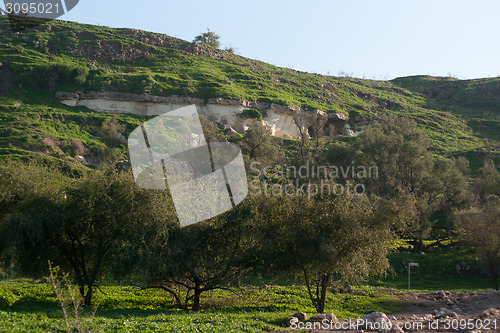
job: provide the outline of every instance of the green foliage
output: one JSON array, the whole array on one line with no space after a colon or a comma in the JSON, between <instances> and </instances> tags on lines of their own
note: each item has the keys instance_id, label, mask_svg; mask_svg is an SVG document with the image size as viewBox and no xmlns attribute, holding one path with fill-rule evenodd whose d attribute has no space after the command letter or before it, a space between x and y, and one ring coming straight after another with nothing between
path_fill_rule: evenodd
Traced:
<instances>
[{"instance_id":1,"label":"green foliage","mask_svg":"<svg viewBox=\"0 0 500 333\"><path fill-rule=\"evenodd\" d=\"M396 214L380 203L371 203L360 198L349 196L336 197L326 194L316 197L302 195L262 196L260 204L257 209L257 243L261 249L262 267L267 267L275 274L293 274L304 277L304 282L308 289L310 299L317 312L323 313L325 309L327 289L334 280L345 282L359 282L373 275L384 273L388 266L386 258L392 234L390 229L394 221Z\"/></svg>"},{"instance_id":2,"label":"green foliage","mask_svg":"<svg viewBox=\"0 0 500 333\"><path fill-rule=\"evenodd\" d=\"M45 64L38 65L30 69L26 68L19 68L19 83L25 84L32 88L44 90L48 90L52 92L61 87L67 85L78 86L83 85L86 81L90 70L85 66L78 65L60 61L62 62L52 62Z\"/></svg>"},{"instance_id":3,"label":"green foliage","mask_svg":"<svg viewBox=\"0 0 500 333\"><path fill-rule=\"evenodd\" d=\"M460 212L456 217L456 224L462 239L475 250L477 254L486 264L492 283L493 289L498 290L499 286L497 280L500 274L500 200L497 196L492 196L484 206L480 208L474 208Z\"/></svg>"},{"instance_id":4,"label":"green foliage","mask_svg":"<svg viewBox=\"0 0 500 333\"><path fill-rule=\"evenodd\" d=\"M71 272L78 286L86 305L90 305L95 285L104 273L117 266L112 264L122 252L142 241L139 235L146 235L149 228L156 224L165 225L173 221L168 218L171 211L171 203L162 192L141 190L137 187L130 174L117 171L110 165L94 171L85 179L81 179L69 185L64 184L53 185L54 181L42 168L42 174L51 181L46 183L52 185L46 192L38 190L46 187L45 183L35 185L35 192L23 204L23 208L0 221L2 232L0 242L15 259L17 267L24 273L34 276L39 276L47 273L47 261L53 262L67 272ZM8 198L16 195L18 183L7 187ZM18 167L19 177L29 179L32 174ZM131 262L126 260L121 265Z\"/></svg>"},{"instance_id":5,"label":"green foliage","mask_svg":"<svg viewBox=\"0 0 500 333\"><path fill-rule=\"evenodd\" d=\"M243 152L250 161L257 162L256 167L259 168L272 164L280 162L283 158L283 154L278 147L279 142L273 139L268 130L260 123L254 123L248 129L243 139L239 142Z\"/></svg>"},{"instance_id":6,"label":"green foliage","mask_svg":"<svg viewBox=\"0 0 500 333\"><path fill-rule=\"evenodd\" d=\"M120 143L122 143L119 138L122 132L126 129L125 125L121 123L114 117L110 119L105 119L100 128L98 134L104 141L108 146L114 146Z\"/></svg>"},{"instance_id":7,"label":"green foliage","mask_svg":"<svg viewBox=\"0 0 500 333\"><path fill-rule=\"evenodd\" d=\"M151 239L145 241L143 252L145 256L139 265L139 269L148 272L145 277L145 283L148 288L158 288L166 291L171 295L176 306L186 310L191 309L195 311L200 311L200 298L203 293L227 286L235 277L253 266L254 260L248 252L252 250L246 236L251 229L250 225L253 220L249 212L248 204L241 204L233 210L210 220L183 228L174 228L165 232L160 224L159 230L151 235Z\"/></svg>"},{"instance_id":8,"label":"green foliage","mask_svg":"<svg viewBox=\"0 0 500 333\"><path fill-rule=\"evenodd\" d=\"M220 36L215 33L216 32L210 31L207 27L207 31L208 32L202 33L194 38L193 42L196 43L203 44L201 45L206 45L215 49L218 49L220 46L220 41L219 43Z\"/></svg>"},{"instance_id":9,"label":"green foliage","mask_svg":"<svg viewBox=\"0 0 500 333\"><path fill-rule=\"evenodd\" d=\"M420 266L417 268L412 268L412 275L411 279L412 291L423 292L432 292L443 289L463 292L487 290L491 290L491 283L485 273L485 268L474 252L465 247L459 245L456 241L450 240L446 242L444 247L440 248L433 248L424 253L412 253L407 240L400 240L395 242L396 252L389 254L388 258L390 262L392 271L386 276L375 279L370 282L371 285L406 290L408 286L408 275L406 267L409 261L417 262ZM426 240L423 244L427 246L435 242L434 240Z\"/></svg>"},{"instance_id":10,"label":"green foliage","mask_svg":"<svg viewBox=\"0 0 500 333\"><path fill-rule=\"evenodd\" d=\"M249 118L254 119L261 120L266 117L267 117L267 112L254 109L245 109L238 115L240 118L247 119Z\"/></svg>"},{"instance_id":11,"label":"green foliage","mask_svg":"<svg viewBox=\"0 0 500 333\"><path fill-rule=\"evenodd\" d=\"M449 213L455 208L466 205L471 196L467 192L467 180L452 161L433 156L430 150L431 143L426 133L417 127L416 123L407 119L397 118L385 115L380 121L367 128L361 137L360 147L362 152L361 160L367 165L378 166L378 176L368 179L371 192L394 201L407 210L407 218L405 227L405 236L415 238L415 252L423 251L423 239L428 236L432 226L431 215L441 209Z\"/></svg>"},{"instance_id":12,"label":"green foliage","mask_svg":"<svg viewBox=\"0 0 500 333\"><path fill-rule=\"evenodd\" d=\"M382 110L417 120L419 127L427 131L436 152L447 154L453 152L465 152L484 147L490 151L498 142L497 130L499 123L495 99L497 79L487 79L464 81L439 78L401 78L389 82L317 75L281 68L222 51L222 58L213 56L207 50L194 50L188 42L159 34L79 24L73 22L51 21L37 29L28 29L16 35L5 33L0 35L0 52L2 59L1 76L8 72L5 88L18 90L23 95L33 94L33 86L42 89L65 89L69 91L118 91L136 93L147 93L160 96L185 95L206 99L217 98L239 99L284 105L364 116L369 119ZM135 51L136 57L129 58L125 55L128 49ZM8 23L6 18L0 17L0 27ZM433 83L436 94L426 92ZM24 44L21 54L15 47ZM82 56L74 56L83 50L87 53ZM55 75L48 71L54 66ZM50 25L52 31L46 31Z\"/></svg>"}]
</instances>

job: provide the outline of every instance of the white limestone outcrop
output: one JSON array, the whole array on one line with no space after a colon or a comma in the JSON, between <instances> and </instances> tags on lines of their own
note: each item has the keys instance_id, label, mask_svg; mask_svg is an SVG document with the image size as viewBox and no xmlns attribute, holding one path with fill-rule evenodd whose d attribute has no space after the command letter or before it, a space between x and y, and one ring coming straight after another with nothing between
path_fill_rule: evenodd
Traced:
<instances>
[{"instance_id":1,"label":"white limestone outcrop","mask_svg":"<svg viewBox=\"0 0 500 333\"><path fill-rule=\"evenodd\" d=\"M63 104L71 106L85 106L94 111L116 114L121 113L129 113L144 116L155 116L189 105L195 104L199 112L207 117L211 121L219 123L240 133L244 133L252 123L260 122L267 127L273 136L298 138L300 134L293 116L305 112L291 105L285 106L274 104L251 102L237 99L233 100L221 98L214 98L207 101L198 98L175 96L164 97L145 94L136 94L112 92L100 92L78 93L59 92L55 95ZM348 116L341 113L328 114L328 122L335 124L337 134L352 136L354 132L347 127ZM266 116L261 120L250 118L244 119L239 115L247 109L263 110Z\"/></svg>"}]
</instances>

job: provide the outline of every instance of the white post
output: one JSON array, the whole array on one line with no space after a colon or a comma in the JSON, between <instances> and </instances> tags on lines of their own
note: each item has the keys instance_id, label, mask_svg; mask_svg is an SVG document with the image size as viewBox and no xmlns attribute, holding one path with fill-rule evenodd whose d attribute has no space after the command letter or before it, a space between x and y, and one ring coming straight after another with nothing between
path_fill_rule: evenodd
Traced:
<instances>
[{"instance_id":1,"label":"white post","mask_svg":"<svg viewBox=\"0 0 500 333\"><path fill-rule=\"evenodd\" d=\"M419 267L419 264L414 262L411 262L411 260L408 264L408 291L410 291L410 285L411 273L411 269L412 265L414 267Z\"/></svg>"}]
</instances>

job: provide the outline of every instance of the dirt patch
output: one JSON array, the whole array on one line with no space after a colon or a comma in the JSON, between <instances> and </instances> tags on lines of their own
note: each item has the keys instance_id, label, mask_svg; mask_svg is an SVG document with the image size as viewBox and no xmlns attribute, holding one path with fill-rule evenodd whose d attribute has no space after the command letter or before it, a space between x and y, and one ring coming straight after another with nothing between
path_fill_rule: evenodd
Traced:
<instances>
[{"instance_id":1,"label":"dirt patch","mask_svg":"<svg viewBox=\"0 0 500 333\"><path fill-rule=\"evenodd\" d=\"M392 333L415 332L466 332L477 333L481 332L500 333L500 292L496 291L465 293L459 293L442 291L431 293L410 293L406 299L402 301L402 310L394 313L380 314L380 318L388 321L383 325L372 323L371 326L364 326L367 322L359 318L340 321L336 324L330 323L328 328L324 326L313 328L305 326L299 327L306 331L318 333L323 332L343 332L347 333L372 332L388 332Z\"/></svg>"}]
</instances>

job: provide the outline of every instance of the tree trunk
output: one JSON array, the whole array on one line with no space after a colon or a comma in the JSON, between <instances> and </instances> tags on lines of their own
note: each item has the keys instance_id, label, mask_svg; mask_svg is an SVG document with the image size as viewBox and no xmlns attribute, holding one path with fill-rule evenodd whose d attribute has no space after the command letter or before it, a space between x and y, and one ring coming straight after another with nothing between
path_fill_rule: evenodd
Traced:
<instances>
[{"instance_id":1,"label":"tree trunk","mask_svg":"<svg viewBox=\"0 0 500 333\"><path fill-rule=\"evenodd\" d=\"M418 236L418 237L414 239L413 244L413 252L419 254L423 252L424 246L423 242L423 238L422 236Z\"/></svg>"},{"instance_id":2,"label":"tree trunk","mask_svg":"<svg viewBox=\"0 0 500 333\"><path fill-rule=\"evenodd\" d=\"M84 306L88 306L92 305L93 288L92 286L88 286L87 292L84 299Z\"/></svg>"},{"instance_id":3,"label":"tree trunk","mask_svg":"<svg viewBox=\"0 0 500 333\"><path fill-rule=\"evenodd\" d=\"M498 276L497 272L498 270L497 258L496 253L492 253L492 252L488 250L487 252L487 256L486 256L488 264L489 271L492 282L493 289L498 291L499 290L498 286L498 282L497 280Z\"/></svg>"},{"instance_id":4,"label":"tree trunk","mask_svg":"<svg viewBox=\"0 0 500 333\"><path fill-rule=\"evenodd\" d=\"M328 285L330 277L330 274L323 274L320 280L320 294L317 300L317 304L316 309L319 313L324 313L325 308L326 304L326 297Z\"/></svg>"},{"instance_id":5,"label":"tree trunk","mask_svg":"<svg viewBox=\"0 0 500 333\"><path fill-rule=\"evenodd\" d=\"M194 292L193 302L192 311L199 311L200 309L200 300L201 290L199 286L200 285L195 285Z\"/></svg>"}]
</instances>

